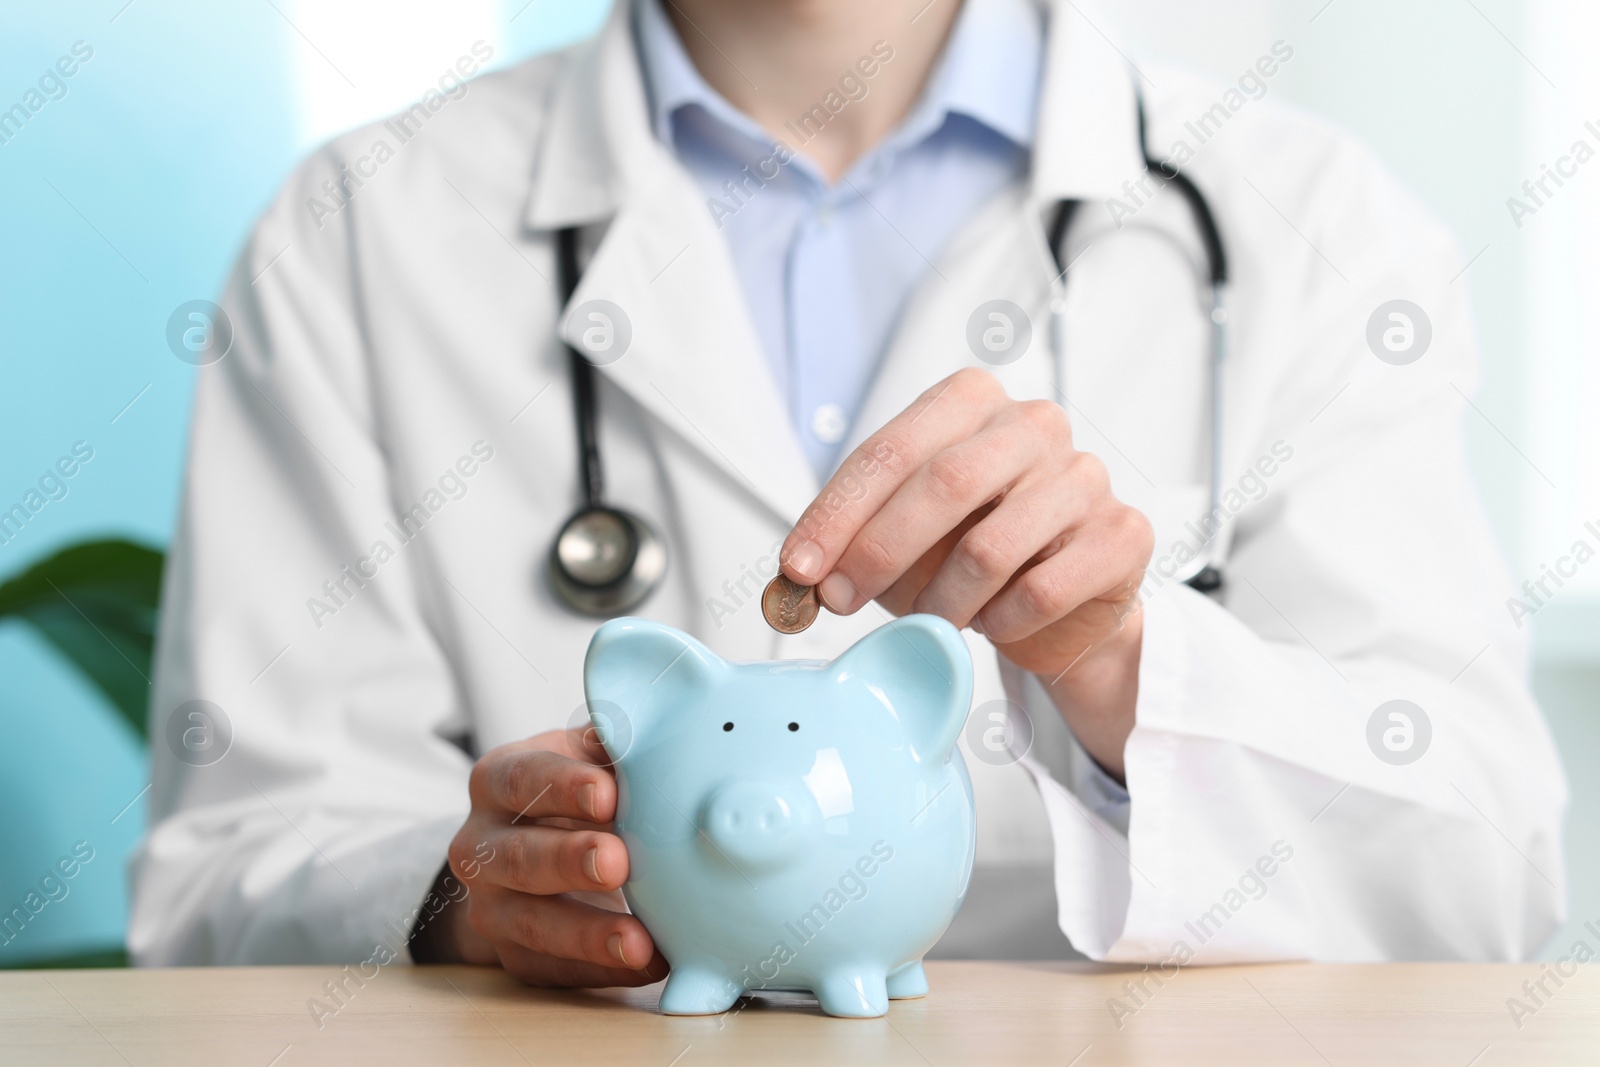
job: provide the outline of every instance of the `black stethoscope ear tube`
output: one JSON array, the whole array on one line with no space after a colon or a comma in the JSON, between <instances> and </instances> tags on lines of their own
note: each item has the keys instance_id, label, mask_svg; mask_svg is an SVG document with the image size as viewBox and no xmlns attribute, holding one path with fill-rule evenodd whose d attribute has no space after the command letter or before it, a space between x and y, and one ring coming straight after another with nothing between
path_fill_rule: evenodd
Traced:
<instances>
[{"instance_id":1,"label":"black stethoscope ear tube","mask_svg":"<svg viewBox=\"0 0 1600 1067\"><path fill-rule=\"evenodd\" d=\"M1228 279L1228 263L1215 218L1199 188L1182 172L1151 156L1147 148L1147 119L1142 96L1136 100L1138 138L1141 152L1147 169L1155 170L1176 188L1189 207L1203 245L1208 267L1209 282L1213 288L1225 285Z\"/></svg>"},{"instance_id":2,"label":"black stethoscope ear tube","mask_svg":"<svg viewBox=\"0 0 1600 1067\"><path fill-rule=\"evenodd\" d=\"M1176 189L1188 205L1201 241L1206 263L1208 284L1215 289L1228 282L1228 262L1216 220L1205 198L1193 181L1181 172L1149 154L1146 148L1146 117L1143 101L1141 97L1136 103L1139 146L1146 168L1155 171ZM1075 200L1062 200L1049 227L1048 245L1064 281L1065 273L1062 251L1067 230L1081 201Z\"/></svg>"},{"instance_id":3,"label":"black stethoscope ear tube","mask_svg":"<svg viewBox=\"0 0 1600 1067\"><path fill-rule=\"evenodd\" d=\"M1204 196L1190 179L1175 168L1151 156L1147 148L1146 115L1142 95L1136 98L1137 133L1140 150L1146 168L1155 171L1178 191L1190 209L1205 254L1207 279L1212 295L1213 345L1210 370L1212 395L1211 460L1209 505L1213 512L1217 507L1221 435L1220 380L1222 356L1225 350L1222 332L1226 325L1219 296L1228 279L1228 263L1216 220ZM1048 245L1058 271L1058 285L1065 286L1068 267L1064 254L1067 231L1081 201L1065 198L1060 202L1048 228ZM1220 590L1225 583L1221 568L1209 562L1183 583L1200 592L1209 594Z\"/></svg>"},{"instance_id":4,"label":"black stethoscope ear tube","mask_svg":"<svg viewBox=\"0 0 1600 1067\"><path fill-rule=\"evenodd\" d=\"M573 394L580 458L580 478L584 501L588 508L601 508L604 489L603 472L597 438L598 419L594 368L590 361L569 344L567 350ZM563 309L570 301L580 278L577 260L578 230L569 226L557 232L557 250Z\"/></svg>"}]
</instances>

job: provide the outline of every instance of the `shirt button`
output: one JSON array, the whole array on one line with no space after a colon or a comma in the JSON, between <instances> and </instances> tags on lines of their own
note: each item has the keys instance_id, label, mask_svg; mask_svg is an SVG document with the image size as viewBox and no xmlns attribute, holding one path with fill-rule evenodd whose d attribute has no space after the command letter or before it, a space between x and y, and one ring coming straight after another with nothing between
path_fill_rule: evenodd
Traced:
<instances>
[{"instance_id":1,"label":"shirt button","mask_svg":"<svg viewBox=\"0 0 1600 1067\"><path fill-rule=\"evenodd\" d=\"M814 409L811 419L811 431L818 440L826 444L836 444L843 440L848 428L848 421L842 408L836 404L824 404Z\"/></svg>"}]
</instances>

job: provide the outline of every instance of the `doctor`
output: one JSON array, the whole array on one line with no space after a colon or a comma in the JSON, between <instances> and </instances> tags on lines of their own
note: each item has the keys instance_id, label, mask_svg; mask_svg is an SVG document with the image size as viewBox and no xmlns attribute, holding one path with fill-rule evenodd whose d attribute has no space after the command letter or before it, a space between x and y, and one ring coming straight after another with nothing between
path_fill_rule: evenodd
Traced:
<instances>
[{"instance_id":1,"label":"doctor","mask_svg":"<svg viewBox=\"0 0 1600 1067\"><path fill-rule=\"evenodd\" d=\"M966 628L980 674L967 746L981 818L974 891L942 951L973 956L1063 955L1169 964L1269 959L1524 958L1562 919L1562 771L1523 679L1525 649L1499 604L1512 584L1501 569L1466 471L1462 425L1476 368L1461 262L1445 231L1352 141L1265 98L1294 42L1268 43L1235 83L1214 85L1162 67L1131 69L1100 15L1013 0L835 3L621 0L598 38L475 80L390 123L343 135L306 162L259 224L226 292L233 348L199 377L184 504L165 593L152 737L203 715L216 739L203 757L177 743L154 745L153 825L137 856L130 948L142 964L361 961L409 951L416 959L496 962L533 984L640 984L666 973L647 931L617 904L628 854L608 829L616 788L582 738L581 660L596 620L574 613L549 582L549 545L582 496L569 351L608 330L595 379L604 500L657 530L668 568L637 612L690 631L726 658L829 658L894 613L931 610ZM779 565L832 609L803 635L774 636L755 600ZM1227 259L1228 302L1214 318L1206 284L1219 259L1175 172L1201 190ZM576 270L558 263L561 231L575 231ZM1211 373L1217 322L1231 331L1219 374ZM1222 582L1184 580L1209 563Z\"/></svg>"}]
</instances>

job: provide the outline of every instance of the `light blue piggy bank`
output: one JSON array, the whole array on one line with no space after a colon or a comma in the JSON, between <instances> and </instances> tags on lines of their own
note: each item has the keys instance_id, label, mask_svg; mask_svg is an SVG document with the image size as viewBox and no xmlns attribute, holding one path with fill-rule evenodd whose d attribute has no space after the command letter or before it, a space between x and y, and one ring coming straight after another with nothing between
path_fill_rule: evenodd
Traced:
<instances>
[{"instance_id":1,"label":"light blue piggy bank","mask_svg":"<svg viewBox=\"0 0 1600 1067\"><path fill-rule=\"evenodd\" d=\"M952 921L965 896L974 857L975 823L970 779L955 744L971 700L973 665L956 628L933 616L917 615L890 622L829 663L802 661L738 664L726 662L686 634L653 622L623 617L600 626L586 654L585 685L591 719L617 769L619 792L616 826L631 859L625 897L672 966L659 1006L668 1015L724 1012L749 990L811 991L829 1015L883 1016L891 999L923 996L928 988L921 961Z\"/></svg>"}]
</instances>

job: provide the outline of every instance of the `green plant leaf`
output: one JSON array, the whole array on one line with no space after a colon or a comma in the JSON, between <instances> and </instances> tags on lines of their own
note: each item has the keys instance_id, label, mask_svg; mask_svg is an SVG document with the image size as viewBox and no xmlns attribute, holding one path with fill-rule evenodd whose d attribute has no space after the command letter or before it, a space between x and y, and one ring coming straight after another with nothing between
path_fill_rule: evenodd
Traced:
<instances>
[{"instance_id":1,"label":"green plant leaf","mask_svg":"<svg viewBox=\"0 0 1600 1067\"><path fill-rule=\"evenodd\" d=\"M23 970L107 968L126 968L132 964L125 949L120 946L31 961L15 965L10 969Z\"/></svg>"},{"instance_id":2,"label":"green plant leaf","mask_svg":"<svg viewBox=\"0 0 1600 1067\"><path fill-rule=\"evenodd\" d=\"M119 538L79 543L63 549L0 584L0 620L10 616L25 621L78 668L107 697L138 738L145 738L155 635L164 556L160 551Z\"/></svg>"}]
</instances>

